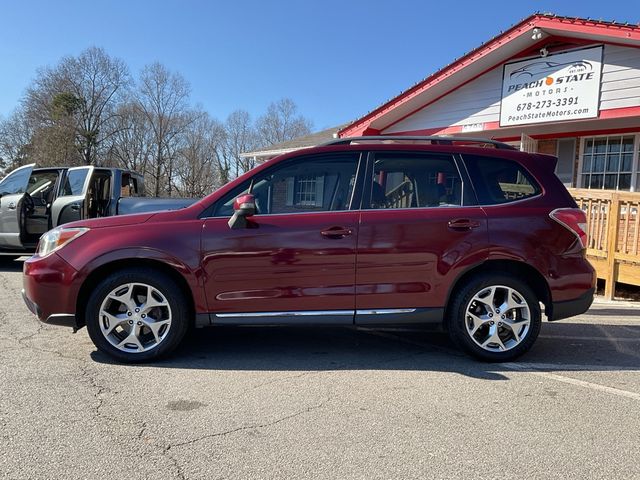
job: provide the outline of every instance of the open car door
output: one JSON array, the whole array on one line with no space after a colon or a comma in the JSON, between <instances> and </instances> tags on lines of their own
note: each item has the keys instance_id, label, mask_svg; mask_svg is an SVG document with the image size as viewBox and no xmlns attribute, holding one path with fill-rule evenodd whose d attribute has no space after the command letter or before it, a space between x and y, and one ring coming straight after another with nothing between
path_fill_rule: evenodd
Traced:
<instances>
[{"instance_id":1,"label":"open car door","mask_svg":"<svg viewBox=\"0 0 640 480\"><path fill-rule=\"evenodd\" d=\"M90 194L89 187L93 173L94 167L90 166L76 167L68 169L62 182L59 194L51 206L52 223L53 227L86 218L86 213L88 198Z\"/></svg>"},{"instance_id":2,"label":"open car door","mask_svg":"<svg viewBox=\"0 0 640 480\"><path fill-rule=\"evenodd\" d=\"M12 172L0 181L0 248L11 249L15 248L18 249L24 248L21 241L21 218L25 218L22 211L24 207L23 202L24 195L27 189L28 183L35 164L32 164L20 167Z\"/></svg>"}]
</instances>

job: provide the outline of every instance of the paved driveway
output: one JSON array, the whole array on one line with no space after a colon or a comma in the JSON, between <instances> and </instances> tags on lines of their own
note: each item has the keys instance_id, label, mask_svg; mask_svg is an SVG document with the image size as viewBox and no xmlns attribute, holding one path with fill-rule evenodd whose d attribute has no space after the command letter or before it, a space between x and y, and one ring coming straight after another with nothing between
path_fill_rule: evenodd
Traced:
<instances>
[{"instance_id":1,"label":"paved driveway","mask_svg":"<svg viewBox=\"0 0 640 480\"><path fill-rule=\"evenodd\" d=\"M40 325L20 301L21 263L0 267L0 478L153 478L157 479L274 478L372 479L441 478L640 478L640 306L625 304L597 304L586 315L554 324L546 323L534 349L517 363L498 365L478 363L454 350L443 335L422 331L280 328L209 329L193 335L173 358L153 365L129 366L114 364L95 350L84 329L74 335L67 329Z\"/></svg>"}]
</instances>

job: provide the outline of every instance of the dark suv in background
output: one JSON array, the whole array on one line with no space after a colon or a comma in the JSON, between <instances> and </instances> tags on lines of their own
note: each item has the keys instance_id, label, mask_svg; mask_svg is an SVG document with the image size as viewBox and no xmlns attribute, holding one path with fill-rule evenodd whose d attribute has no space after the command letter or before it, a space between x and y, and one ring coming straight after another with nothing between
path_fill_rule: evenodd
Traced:
<instances>
[{"instance_id":1,"label":"dark suv in background","mask_svg":"<svg viewBox=\"0 0 640 480\"><path fill-rule=\"evenodd\" d=\"M494 361L512 360L531 348L541 328L542 307L549 321L584 313L593 301L595 274L585 257L585 217L554 173L555 157L519 152L509 145L489 140L440 137L361 137L344 139L279 157L259 166L200 201L182 210L79 221L50 231L41 238L37 254L24 264L24 298L30 310L46 323L86 328L97 348L122 361L146 361L167 354L177 346L190 326L287 324L372 325L437 323L443 326L457 345L479 358Z\"/></svg>"}]
</instances>

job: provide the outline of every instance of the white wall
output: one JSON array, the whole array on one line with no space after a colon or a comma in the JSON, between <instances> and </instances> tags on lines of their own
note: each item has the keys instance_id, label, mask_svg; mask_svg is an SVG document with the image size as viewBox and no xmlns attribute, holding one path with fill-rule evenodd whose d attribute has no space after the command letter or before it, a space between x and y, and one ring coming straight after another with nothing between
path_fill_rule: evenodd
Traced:
<instances>
[{"instance_id":1,"label":"white wall","mask_svg":"<svg viewBox=\"0 0 640 480\"><path fill-rule=\"evenodd\" d=\"M499 121L502 74L502 65L501 65L424 108L382 132L384 134L444 127L455 125L466 125ZM628 107L640 106L640 49L605 44L601 89L600 110Z\"/></svg>"}]
</instances>

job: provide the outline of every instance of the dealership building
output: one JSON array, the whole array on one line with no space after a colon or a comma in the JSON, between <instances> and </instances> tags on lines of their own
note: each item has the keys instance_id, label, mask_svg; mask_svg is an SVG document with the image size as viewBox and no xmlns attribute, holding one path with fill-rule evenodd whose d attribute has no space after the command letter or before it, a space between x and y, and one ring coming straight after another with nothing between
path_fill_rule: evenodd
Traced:
<instances>
[{"instance_id":1,"label":"dealership building","mask_svg":"<svg viewBox=\"0 0 640 480\"><path fill-rule=\"evenodd\" d=\"M469 136L496 139L511 143L526 151L552 154L558 156L557 174L567 186L595 189L630 191L640 191L640 26L543 14L534 14L465 55L339 131L339 137L370 135L434 135Z\"/></svg>"}]
</instances>

